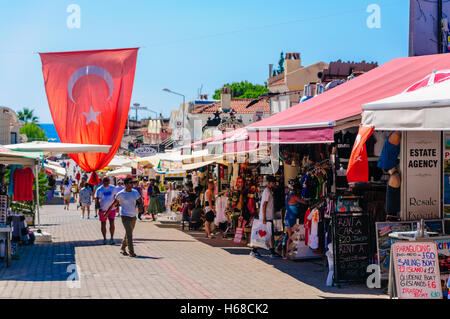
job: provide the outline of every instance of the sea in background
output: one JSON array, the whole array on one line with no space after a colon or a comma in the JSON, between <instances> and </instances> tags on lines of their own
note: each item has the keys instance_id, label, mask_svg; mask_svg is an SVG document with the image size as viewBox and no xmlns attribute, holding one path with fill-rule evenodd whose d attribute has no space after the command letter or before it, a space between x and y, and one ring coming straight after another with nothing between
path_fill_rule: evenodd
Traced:
<instances>
[{"instance_id":1,"label":"sea in background","mask_svg":"<svg viewBox=\"0 0 450 319\"><path fill-rule=\"evenodd\" d=\"M46 135L50 142L60 142L60 140L55 127L54 124L39 124L40 127L45 131Z\"/></svg>"}]
</instances>

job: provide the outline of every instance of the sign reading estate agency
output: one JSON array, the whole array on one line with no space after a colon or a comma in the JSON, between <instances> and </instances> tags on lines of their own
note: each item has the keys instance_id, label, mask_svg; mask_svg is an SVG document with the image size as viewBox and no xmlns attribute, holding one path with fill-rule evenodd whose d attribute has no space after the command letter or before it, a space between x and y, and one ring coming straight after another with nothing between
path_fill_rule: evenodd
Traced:
<instances>
[{"instance_id":1,"label":"sign reading estate agency","mask_svg":"<svg viewBox=\"0 0 450 319\"><path fill-rule=\"evenodd\" d=\"M406 188L405 186L406 195L406 220L417 221L421 219L440 219L440 198L441 194L440 190L441 160L441 137L440 132L406 132L406 150L404 166L406 173Z\"/></svg>"}]
</instances>

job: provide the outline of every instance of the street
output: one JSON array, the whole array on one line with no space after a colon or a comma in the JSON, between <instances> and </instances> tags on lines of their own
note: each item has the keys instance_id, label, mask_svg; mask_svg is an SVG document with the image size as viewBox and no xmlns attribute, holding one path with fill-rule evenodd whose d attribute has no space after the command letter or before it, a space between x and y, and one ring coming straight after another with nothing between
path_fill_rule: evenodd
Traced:
<instances>
[{"instance_id":1,"label":"street","mask_svg":"<svg viewBox=\"0 0 450 319\"><path fill-rule=\"evenodd\" d=\"M379 289L370 289L360 285L350 285L339 288L325 286L328 271L322 260L304 261L297 262L265 257L258 259L249 256L250 249L245 246L234 246L230 239L205 239L202 232L183 232L178 228L163 226L156 222L137 222L134 234L135 250L139 257L134 259L120 255L119 248L124 232L120 219L116 219L116 246L102 245L99 220L80 218L81 211L72 203L69 211L64 211L62 205L45 205L41 212L42 229L52 235L53 243L37 243L31 246L20 246L20 260L13 260L10 268L5 268L5 263L0 263L0 298L53 298L62 299L73 298L128 299L176 299L244 299L363 298L389 298Z\"/></svg>"}]
</instances>

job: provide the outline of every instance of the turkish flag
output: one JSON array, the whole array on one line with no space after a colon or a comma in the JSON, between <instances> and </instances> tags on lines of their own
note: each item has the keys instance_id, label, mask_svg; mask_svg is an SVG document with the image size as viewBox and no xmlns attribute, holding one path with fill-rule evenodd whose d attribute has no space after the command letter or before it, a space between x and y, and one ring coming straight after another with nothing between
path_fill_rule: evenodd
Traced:
<instances>
[{"instance_id":1,"label":"turkish flag","mask_svg":"<svg viewBox=\"0 0 450 319\"><path fill-rule=\"evenodd\" d=\"M367 153L365 146L366 141L370 138L374 130L374 127L360 126L358 134L353 147L348 166L347 171L347 179L348 183L364 182L368 182L369 175L369 171Z\"/></svg>"},{"instance_id":2,"label":"turkish flag","mask_svg":"<svg viewBox=\"0 0 450 319\"><path fill-rule=\"evenodd\" d=\"M126 49L87 51L52 53L40 53L47 97L54 124L60 139L63 143L71 143L105 145L111 145L110 153L92 153L68 154L85 172L94 172L106 167L116 153L122 139L128 116L135 73L138 48ZM95 173L93 177L98 183L98 178Z\"/></svg>"}]
</instances>

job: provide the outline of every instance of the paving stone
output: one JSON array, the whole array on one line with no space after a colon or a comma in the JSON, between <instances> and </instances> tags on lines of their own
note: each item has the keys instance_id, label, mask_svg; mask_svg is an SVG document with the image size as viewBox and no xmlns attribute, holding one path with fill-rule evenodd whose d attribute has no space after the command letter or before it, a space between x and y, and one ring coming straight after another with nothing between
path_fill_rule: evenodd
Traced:
<instances>
[{"instance_id":1,"label":"paving stone","mask_svg":"<svg viewBox=\"0 0 450 319\"><path fill-rule=\"evenodd\" d=\"M320 261L300 262L251 258L247 247L236 247L223 241L224 247L215 247L204 239L201 233L187 233L175 228L160 227L154 222L137 222L134 235L135 241L135 250L139 258L125 257L119 254L121 239L125 235L121 220L116 220L116 245L103 245L99 221L95 218L80 220L80 213L73 204L68 212L58 205L46 205L41 210L42 229L53 236L53 243L38 243L32 246L22 246L19 251L21 258L6 268L4 263L0 264L0 298L96 298L105 299L134 298L138 299L155 298L220 298L229 299L252 298L260 299L269 298L297 299L302 298L388 298L379 290L372 290L362 286L352 286L340 288L326 287L325 283L328 271ZM78 283L81 288L75 288Z\"/></svg>"}]
</instances>

